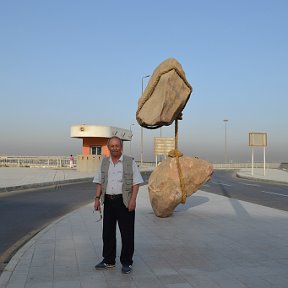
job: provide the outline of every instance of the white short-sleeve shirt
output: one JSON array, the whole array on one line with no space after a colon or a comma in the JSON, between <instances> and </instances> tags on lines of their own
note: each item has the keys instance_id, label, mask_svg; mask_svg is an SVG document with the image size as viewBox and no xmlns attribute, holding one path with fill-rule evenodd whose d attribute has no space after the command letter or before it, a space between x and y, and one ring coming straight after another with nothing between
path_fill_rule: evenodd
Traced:
<instances>
[{"instance_id":1,"label":"white short-sleeve shirt","mask_svg":"<svg viewBox=\"0 0 288 288\"><path fill-rule=\"evenodd\" d=\"M109 167L108 172L108 181L106 190L106 194L114 195L118 194L122 194L123 178L123 156L122 154L119 160L115 165L112 161L110 156L109 159L110 163ZM137 165L133 158L132 162L133 178L133 185L135 185L140 184L144 182ZM93 180L94 184L95 183L101 184L101 165L100 165Z\"/></svg>"}]
</instances>

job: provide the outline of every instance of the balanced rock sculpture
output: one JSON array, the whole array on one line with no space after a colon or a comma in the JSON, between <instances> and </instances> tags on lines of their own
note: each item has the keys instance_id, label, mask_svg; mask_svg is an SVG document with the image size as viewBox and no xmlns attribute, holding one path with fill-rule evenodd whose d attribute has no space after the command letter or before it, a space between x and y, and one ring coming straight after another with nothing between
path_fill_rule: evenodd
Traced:
<instances>
[{"instance_id":1,"label":"balanced rock sculpture","mask_svg":"<svg viewBox=\"0 0 288 288\"><path fill-rule=\"evenodd\" d=\"M180 63L175 58L169 58L161 63L154 71L144 92L138 102L138 109L136 113L136 118L139 124L143 127L153 129L163 126L169 126L178 117L185 106L189 98L192 91L192 88L186 79L185 74Z\"/></svg>"},{"instance_id":2,"label":"balanced rock sculpture","mask_svg":"<svg viewBox=\"0 0 288 288\"><path fill-rule=\"evenodd\" d=\"M162 161L160 165L155 168L150 177L148 183L148 188L151 205L156 216L161 217L167 217L171 215L178 204L182 203L183 197L183 193L185 194L184 199L186 199L186 196L190 196L199 189L199 187L209 180L213 172L212 165L207 161L193 157L186 156L178 157L180 166L177 163L177 157L172 158L168 157L166 160ZM181 170L181 175L179 178L179 167ZM181 186L180 180L183 182Z\"/></svg>"},{"instance_id":3,"label":"balanced rock sculpture","mask_svg":"<svg viewBox=\"0 0 288 288\"><path fill-rule=\"evenodd\" d=\"M192 91L192 87L188 82L181 65L175 58L169 58L161 63L154 71L144 92L138 102L138 108L136 114L136 119L140 126L150 129L154 129L171 125L175 120L175 149L169 152L169 158L156 167L149 178L148 185L149 194L151 205L156 216L163 217L167 217L171 215L178 204L185 203L186 197L197 191L202 184L209 180L213 172L212 165L206 161L196 158L185 156L178 150L178 120L182 120L182 110L184 109Z\"/></svg>"}]
</instances>

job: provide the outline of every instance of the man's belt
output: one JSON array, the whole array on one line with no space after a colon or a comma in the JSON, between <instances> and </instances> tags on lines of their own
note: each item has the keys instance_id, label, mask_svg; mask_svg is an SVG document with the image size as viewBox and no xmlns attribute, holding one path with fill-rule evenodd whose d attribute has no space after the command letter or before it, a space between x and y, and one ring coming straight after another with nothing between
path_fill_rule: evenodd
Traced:
<instances>
[{"instance_id":1,"label":"man's belt","mask_svg":"<svg viewBox=\"0 0 288 288\"><path fill-rule=\"evenodd\" d=\"M115 194L113 195L109 194L105 194L105 198L109 200L114 200L122 198L122 194Z\"/></svg>"}]
</instances>

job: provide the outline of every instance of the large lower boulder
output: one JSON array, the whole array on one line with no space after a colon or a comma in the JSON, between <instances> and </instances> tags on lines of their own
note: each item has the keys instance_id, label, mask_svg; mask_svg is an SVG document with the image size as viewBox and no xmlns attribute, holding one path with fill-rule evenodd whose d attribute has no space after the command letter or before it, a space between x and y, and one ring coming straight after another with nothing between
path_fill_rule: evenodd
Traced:
<instances>
[{"instance_id":1,"label":"large lower boulder","mask_svg":"<svg viewBox=\"0 0 288 288\"><path fill-rule=\"evenodd\" d=\"M206 161L198 158L186 156L178 157L180 166L177 165L177 158L168 158L160 163L161 164L155 168L149 178L148 184L148 188L151 205L156 216L161 217L167 217L171 215L178 204L180 204L183 198L183 193L188 197L198 190L202 185L210 179L213 172L212 165ZM185 185L180 185L179 168L180 167L181 182Z\"/></svg>"}]
</instances>

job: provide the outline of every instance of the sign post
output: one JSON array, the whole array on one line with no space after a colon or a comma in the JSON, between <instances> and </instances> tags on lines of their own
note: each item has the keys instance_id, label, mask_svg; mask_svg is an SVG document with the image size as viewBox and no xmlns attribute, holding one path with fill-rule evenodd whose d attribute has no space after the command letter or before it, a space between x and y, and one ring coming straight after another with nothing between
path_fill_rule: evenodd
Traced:
<instances>
[{"instance_id":1,"label":"sign post","mask_svg":"<svg viewBox=\"0 0 288 288\"><path fill-rule=\"evenodd\" d=\"M266 153L265 149L267 146L267 133L263 132L250 132L249 135L249 146L252 147L251 163L252 173L252 177L254 174L254 147L263 147L263 161L264 175L265 177L266 158L265 151Z\"/></svg>"},{"instance_id":2,"label":"sign post","mask_svg":"<svg viewBox=\"0 0 288 288\"><path fill-rule=\"evenodd\" d=\"M154 154L156 157L156 167L158 164L158 155L163 155L166 157L171 150L175 149L175 138L173 137L154 137Z\"/></svg>"}]
</instances>

